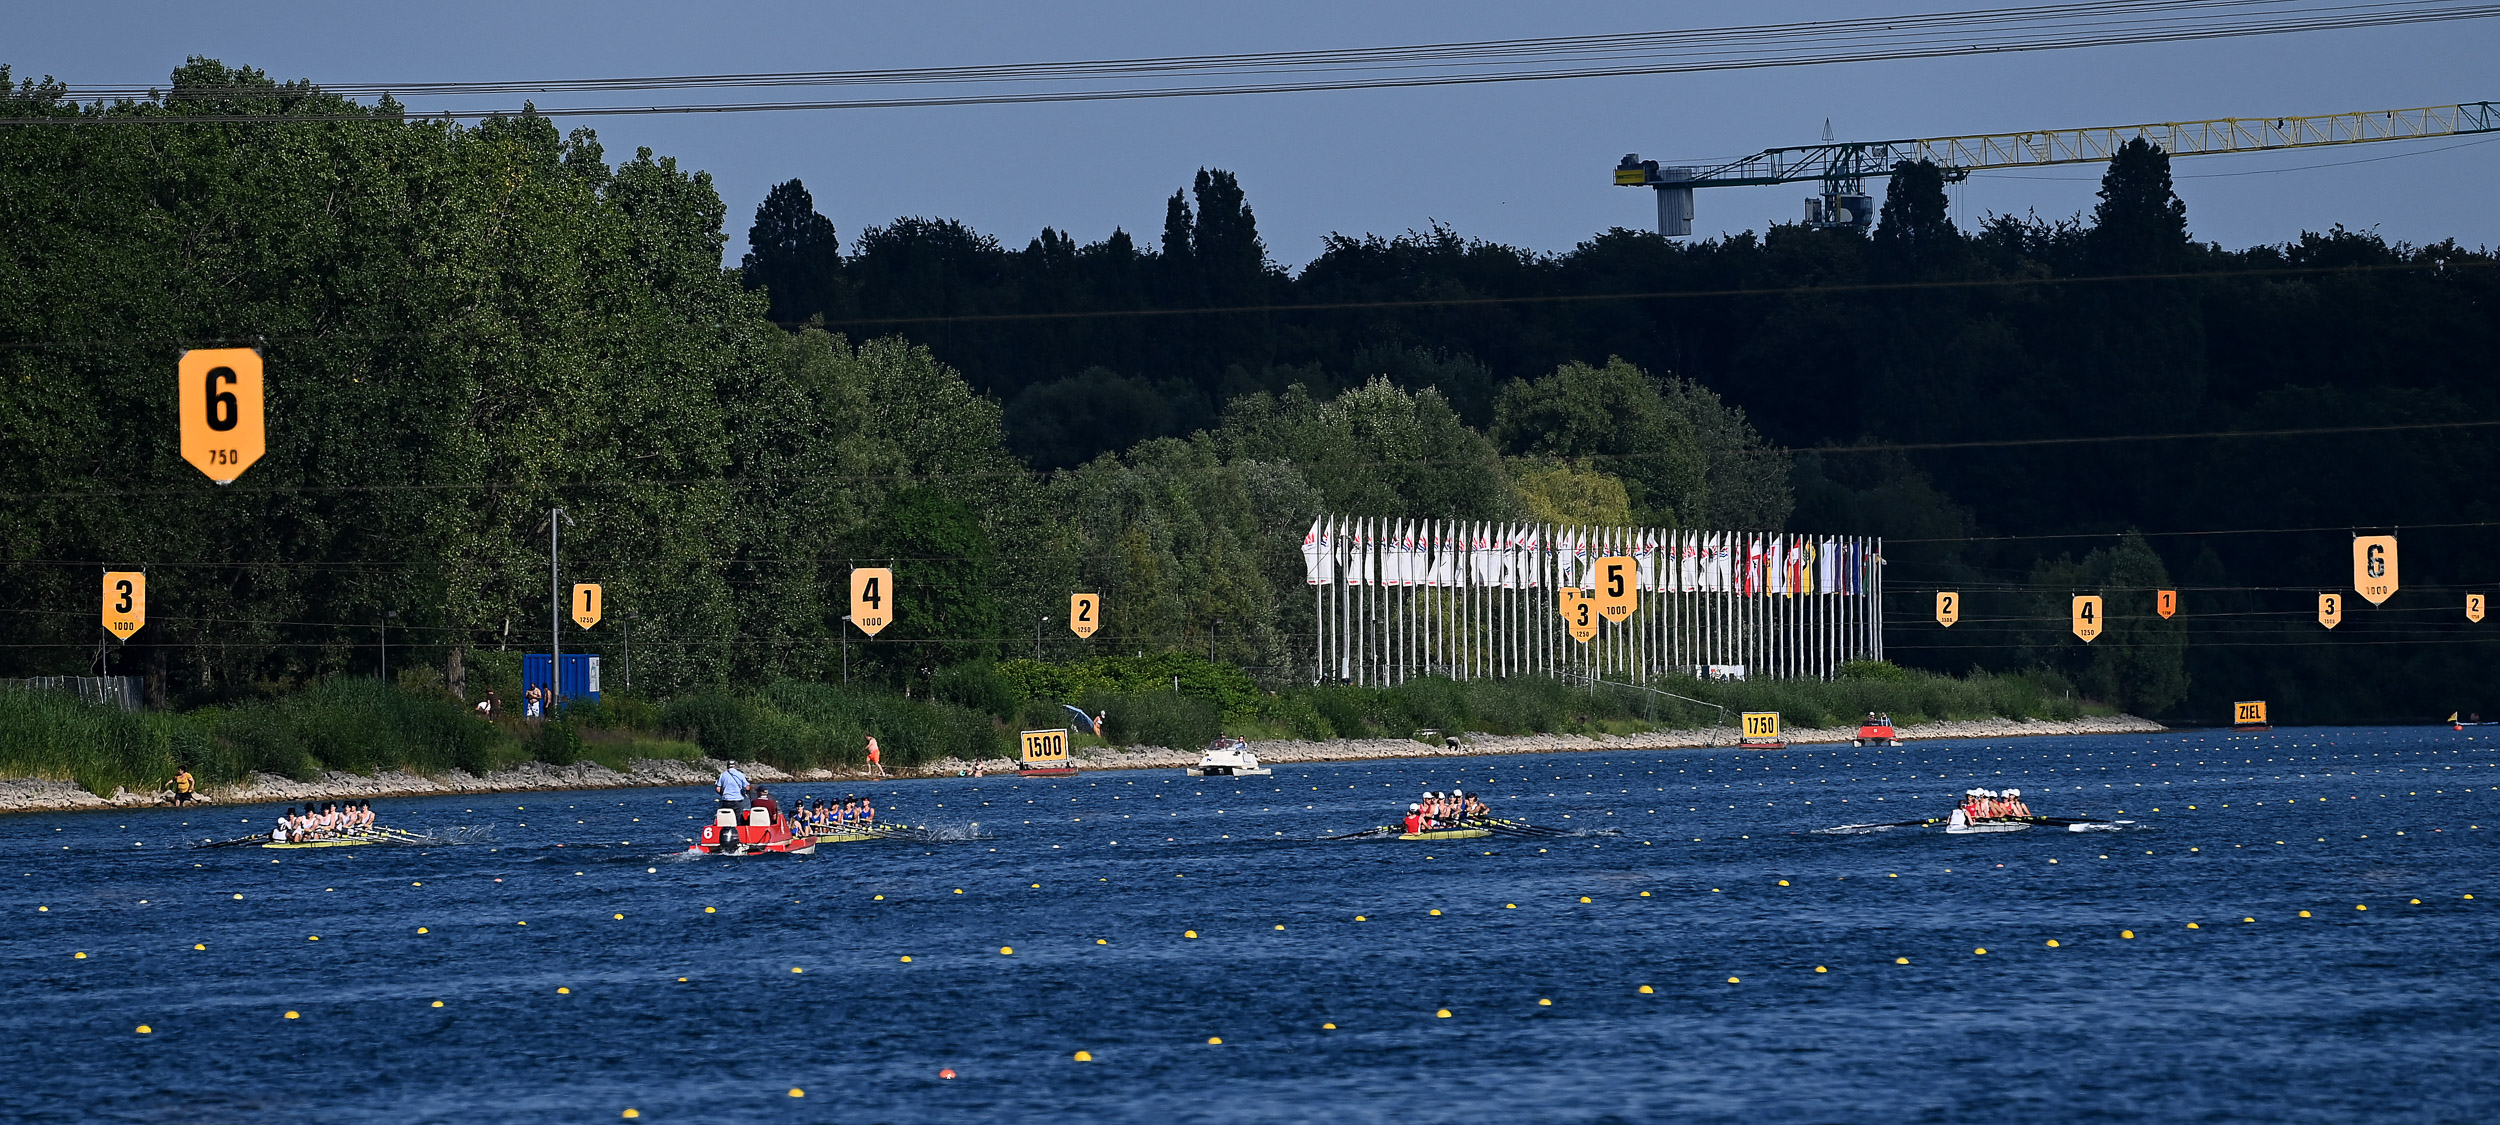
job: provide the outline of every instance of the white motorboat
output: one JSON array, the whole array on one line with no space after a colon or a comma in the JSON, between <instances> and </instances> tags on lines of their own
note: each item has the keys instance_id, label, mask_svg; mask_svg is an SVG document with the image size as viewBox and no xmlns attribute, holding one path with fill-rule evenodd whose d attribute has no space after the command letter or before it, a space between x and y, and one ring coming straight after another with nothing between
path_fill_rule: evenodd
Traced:
<instances>
[{"instance_id":1,"label":"white motorboat","mask_svg":"<svg viewBox=\"0 0 2500 1125\"><path fill-rule=\"evenodd\" d=\"M1190 776L1271 776L1273 771L1260 763L1246 741L1235 737L1224 737L1217 740L1207 748L1198 764L1187 771Z\"/></svg>"}]
</instances>

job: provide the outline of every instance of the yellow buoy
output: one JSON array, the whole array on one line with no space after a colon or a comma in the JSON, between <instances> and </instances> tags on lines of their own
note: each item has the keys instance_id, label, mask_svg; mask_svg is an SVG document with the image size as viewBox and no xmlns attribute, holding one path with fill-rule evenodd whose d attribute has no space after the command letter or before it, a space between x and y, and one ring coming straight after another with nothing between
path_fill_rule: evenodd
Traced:
<instances>
[{"instance_id":1,"label":"yellow buoy","mask_svg":"<svg viewBox=\"0 0 2500 1125\"><path fill-rule=\"evenodd\" d=\"M1983 947L1974 948L1974 955L1987 955L1987 950Z\"/></svg>"},{"instance_id":2,"label":"yellow buoy","mask_svg":"<svg viewBox=\"0 0 2500 1125\"><path fill-rule=\"evenodd\" d=\"M1740 983L1740 978L1732 976L1727 979L1727 983L1734 984Z\"/></svg>"},{"instance_id":3,"label":"yellow buoy","mask_svg":"<svg viewBox=\"0 0 2500 1125\"><path fill-rule=\"evenodd\" d=\"M2186 928L2191 929L2201 929L2200 924L2195 922L2186 923Z\"/></svg>"},{"instance_id":4,"label":"yellow buoy","mask_svg":"<svg viewBox=\"0 0 2500 1125\"><path fill-rule=\"evenodd\" d=\"M626 1107L622 1112L621 1117L628 1119L634 1119L640 1116L639 1111L631 1107Z\"/></svg>"},{"instance_id":5,"label":"yellow buoy","mask_svg":"<svg viewBox=\"0 0 2500 1125\"><path fill-rule=\"evenodd\" d=\"M1592 902L1591 897L1581 896L1578 901L1584 904Z\"/></svg>"},{"instance_id":6,"label":"yellow buoy","mask_svg":"<svg viewBox=\"0 0 2500 1125\"><path fill-rule=\"evenodd\" d=\"M2369 908L2363 904L2356 904L2354 909L2357 911L2365 911Z\"/></svg>"},{"instance_id":7,"label":"yellow buoy","mask_svg":"<svg viewBox=\"0 0 2500 1125\"><path fill-rule=\"evenodd\" d=\"M567 987L560 987L556 990L559 995L569 995L571 990Z\"/></svg>"},{"instance_id":8,"label":"yellow buoy","mask_svg":"<svg viewBox=\"0 0 2500 1125\"><path fill-rule=\"evenodd\" d=\"M1644 890L1646 891L1639 892L1639 897L1651 897L1651 892Z\"/></svg>"},{"instance_id":9,"label":"yellow buoy","mask_svg":"<svg viewBox=\"0 0 2500 1125\"><path fill-rule=\"evenodd\" d=\"M795 966L790 969L790 973L797 974L803 973L803 968Z\"/></svg>"},{"instance_id":10,"label":"yellow buoy","mask_svg":"<svg viewBox=\"0 0 2500 1125\"><path fill-rule=\"evenodd\" d=\"M716 913L716 908L714 907L708 906L704 908L704 912L708 914Z\"/></svg>"},{"instance_id":11,"label":"yellow buoy","mask_svg":"<svg viewBox=\"0 0 2500 1125\"><path fill-rule=\"evenodd\" d=\"M1442 911L1436 908L1429 910L1430 916L1441 916Z\"/></svg>"},{"instance_id":12,"label":"yellow buoy","mask_svg":"<svg viewBox=\"0 0 2500 1125\"><path fill-rule=\"evenodd\" d=\"M1336 1026L1332 1021L1327 1023L1323 1023L1322 1028L1324 1030L1335 1030Z\"/></svg>"},{"instance_id":13,"label":"yellow buoy","mask_svg":"<svg viewBox=\"0 0 2500 1125\"><path fill-rule=\"evenodd\" d=\"M1079 1050L1072 1055L1072 1061L1079 1062L1088 1062L1093 1061L1093 1057L1089 1051Z\"/></svg>"},{"instance_id":14,"label":"yellow buoy","mask_svg":"<svg viewBox=\"0 0 2500 1125\"><path fill-rule=\"evenodd\" d=\"M2119 936L2123 939L2133 939L2135 936L2132 930L2122 930Z\"/></svg>"},{"instance_id":15,"label":"yellow buoy","mask_svg":"<svg viewBox=\"0 0 2500 1125\"><path fill-rule=\"evenodd\" d=\"M436 1008L440 1008L444 1006L444 1001L436 1000L431 1002L431 1007Z\"/></svg>"},{"instance_id":16,"label":"yellow buoy","mask_svg":"<svg viewBox=\"0 0 2500 1125\"><path fill-rule=\"evenodd\" d=\"M82 951L74 953L74 959L87 959L88 954Z\"/></svg>"},{"instance_id":17,"label":"yellow buoy","mask_svg":"<svg viewBox=\"0 0 2500 1125\"><path fill-rule=\"evenodd\" d=\"M788 1090L787 1096L794 1098L801 1098L805 1096L803 1089L795 1087Z\"/></svg>"},{"instance_id":18,"label":"yellow buoy","mask_svg":"<svg viewBox=\"0 0 2500 1125\"><path fill-rule=\"evenodd\" d=\"M1355 915L1354 920L1358 922L1367 921L1367 917L1363 915Z\"/></svg>"},{"instance_id":19,"label":"yellow buoy","mask_svg":"<svg viewBox=\"0 0 2500 1125\"><path fill-rule=\"evenodd\" d=\"M873 901L883 901L885 896L880 894L873 896Z\"/></svg>"},{"instance_id":20,"label":"yellow buoy","mask_svg":"<svg viewBox=\"0 0 2500 1125\"><path fill-rule=\"evenodd\" d=\"M2045 944L2049 948L2059 948L2061 943L2056 939L2048 939Z\"/></svg>"},{"instance_id":21,"label":"yellow buoy","mask_svg":"<svg viewBox=\"0 0 2500 1125\"><path fill-rule=\"evenodd\" d=\"M308 935L308 941L316 941L320 940L319 935Z\"/></svg>"},{"instance_id":22,"label":"yellow buoy","mask_svg":"<svg viewBox=\"0 0 2500 1125\"><path fill-rule=\"evenodd\" d=\"M1097 939L1097 945L1107 945L1107 939Z\"/></svg>"},{"instance_id":23,"label":"yellow buoy","mask_svg":"<svg viewBox=\"0 0 2500 1125\"><path fill-rule=\"evenodd\" d=\"M1552 1006L1552 1002L1550 998L1540 998L1537 1003L1541 1007L1548 1007Z\"/></svg>"},{"instance_id":24,"label":"yellow buoy","mask_svg":"<svg viewBox=\"0 0 2500 1125\"><path fill-rule=\"evenodd\" d=\"M1209 1037L1207 1041L1208 1045L1221 1045L1223 1041L1222 1041L1221 1037Z\"/></svg>"},{"instance_id":25,"label":"yellow buoy","mask_svg":"<svg viewBox=\"0 0 2500 1125\"><path fill-rule=\"evenodd\" d=\"M141 1035L152 1034L152 1026L145 1024L141 1024L136 1027L135 1032Z\"/></svg>"},{"instance_id":26,"label":"yellow buoy","mask_svg":"<svg viewBox=\"0 0 2500 1125\"><path fill-rule=\"evenodd\" d=\"M907 955L899 957L900 963L909 963L914 959Z\"/></svg>"},{"instance_id":27,"label":"yellow buoy","mask_svg":"<svg viewBox=\"0 0 2500 1125\"><path fill-rule=\"evenodd\" d=\"M957 894L961 894L965 892L960 888L955 888L952 893Z\"/></svg>"},{"instance_id":28,"label":"yellow buoy","mask_svg":"<svg viewBox=\"0 0 2500 1125\"><path fill-rule=\"evenodd\" d=\"M417 927L416 933L422 935L427 934L431 931L426 927Z\"/></svg>"},{"instance_id":29,"label":"yellow buoy","mask_svg":"<svg viewBox=\"0 0 2500 1125\"><path fill-rule=\"evenodd\" d=\"M2243 923L2252 923L2256 920L2252 917L2243 917Z\"/></svg>"},{"instance_id":30,"label":"yellow buoy","mask_svg":"<svg viewBox=\"0 0 2500 1125\"><path fill-rule=\"evenodd\" d=\"M1895 962L1896 965L1908 965L1910 962L1907 957L1896 957Z\"/></svg>"},{"instance_id":31,"label":"yellow buoy","mask_svg":"<svg viewBox=\"0 0 2500 1125\"><path fill-rule=\"evenodd\" d=\"M1444 1019L1451 1018L1452 1014L1449 1009L1443 1008L1436 1011L1436 1018L1440 1018Z\"/></svg>"},{"instance_id":32,"label":"yellow buoy","mask_svg":"<svg viewBox=\"0 0 2500 1125\"><path fill-rule=\"evenodd\" d=\"M203 942L199 944L195 944L192 948L198 951L203 951L207 948Z\"/></svg>"},{"instance_id":33,"label":"yellow buoy","mask_svg":"<svg viewBox=\"0 0 2500 1125\"><path fill-rule=\"evenodd\" d=\"M2302 918L2308 918L2312 917L2311 911L2303 910L2299 912L2298 916Z\"/></svg>"},{"instance_id":34,"label":"yellow buoy","mask_svg":"<svg viewBox=\"0 0 2500 1125\"><path fill-rule=\"evenodd\" d=\"M294 1020L299 1018L299 1012L292 1010L284 1012L284 1018L290 1020Z\"/></svg>"},{"instance_id":35,"label":"yellow buoy","mask_svg":"<svg viewBox=\"0 0 2500 1125\"><path fill-rule=\"evenodd\" d=\"M1638 993L1646 995L1653 994L1655 989L1650 985L1644 984L1639 986Z\"/></svg>"},{"instance_id":36,"label":"yellow buoy","mask_svg":"<svg viewBox=\"0 0 2500 1125\"><path fill-rule=\"evenodd\" d=\"M1817 973L1827 973L1828 971L1827 967L1818 965L1814 971Z\"/></svg>"},{"instance_id":37,"label":"yellow buoy","mask_svg":"<svg viewBox=\"0 0 2500 1125\"><path fill-rule=\"evenodd\" d=\"M1186 930L1183 935L1185 939L1196 939L1198 936L1194 930Z\"/></svg>"},{"instance_id":38,"label":"yellow buoy","mask_svg":"<svg viewBox=\"0 0 2500 1125\"><path fill-rule=\"evenodd\" d=\"M1505 909L1515 909L1517 908L1515 903L1505 903Z\"/></svg>"},{"instance_id":39,"label":"yellow buoy","mask_svg":"<svg viewBox=\"0 0 2500 1125\"><path fill-rule=\"evenodd\" d=\"M620 913L615 913L611 917L616 920L623 920L624 915Z\"/></svg>"},{"instance_id":40,"label":"yellow buoy","mask_svg":"<svg viewBox=\"0 0 2500 1125\"><path fill-rule=\"evenodd\" d=\"M1777 885L1784 887L1789 886L1790 882L1787 880L1779 880Z\"/></svg>"},{"instance_id":41,"label":"yellow buoy","mask_svg":"<svg viewBox=\"0 0 2500 1125\"><path fill-rule=\"evenodd\" d=\"M1003 956L1013 955L1014 951L1012 946L1000 946L999 953Z\"/></svg>"}]
</instances>

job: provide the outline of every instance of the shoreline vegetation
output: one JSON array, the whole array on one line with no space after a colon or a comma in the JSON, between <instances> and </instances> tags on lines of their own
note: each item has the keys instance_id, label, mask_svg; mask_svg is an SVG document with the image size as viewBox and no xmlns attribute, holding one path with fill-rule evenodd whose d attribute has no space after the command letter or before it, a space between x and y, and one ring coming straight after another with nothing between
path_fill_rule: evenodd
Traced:
<instances>
[{"instance_id":1,"label":"shoreline vegetation","mask_svg":"<svg viewBox=\"0 0 2500 1125\"><path fill-rule=\"evenodd\" d=\"M1848 666L1836 681L1705 682L1677 677L1640 685L1541 678L1465 681L1429 677L1387 688L1313 684L1262 689L1247 670L1180 653L1062 663L1023 660L945 668L929 680L936 698L911 698L865 687L786 680L744 692L701 691L659 701L619 695L569 707L557 720L485 719L444 691L341 676L302 691L176 711L126 711L51 691L0 688L0 780L0 810L152 804L180 768L193 772L200 792L222 801L321 799L431 793L707 783L720 759L760 767L759 780L865 778L865 741L873 734L896 777L1012 770L1018 730L1074 727L1072 705L1105 717L1100 737L1078 726L1071 747L1087 768L1145 768L1179 764L1220 733L1247 737L1275 762L1450 753L1445 737L1462 737L1461 754L1733 742L1738 712L1781 711L1792 741L1845 741L1864 712L1888 713L1915 738L2156 730L2160 726L2081 699L2053 673L1938 675L1872 661Z\"/></svg>"},{"instance_id":2,"label":"shoreline vegetation","mask_svg":"<svg viewBox=\"0 0 2500 1125\"><path fill-rule=\"evenodd\" d=\"M207 793L202 807L265 803L626 788L696 787L710 784L725 761L712 758L630 761L621 771L591 760L558 767L532 761L478 777L457 769L435 776L400 769L369 774L335 770L304 780L259 773ZM1271 740L1253 744L1263 764L1681 748L1736 748L1737 732L1723 727L1698 730L1655 730L1623 734L1462 735L1458 746L1408 739ZM2170 729L2152 721L2124 714L2052 719L1943 720L1898 728L1904 740L2149 733ZM0 813L162 807L155 794L120 792L101 797L65 780L0 778ZM892 771L882 780L859 765L788 772L763 763L739 763L757 784L799 786L958 776L981 764L995 776L1013 776L1012 762L947 759ZM1201 751L1153 746L1117 747L1099 744L1075 756L1080 770L1182 769L1197 762ZM1855 736L1855 726L1792 729L1785 737L1792 746L1845 743Z\"/></svg>"}]
</instances>

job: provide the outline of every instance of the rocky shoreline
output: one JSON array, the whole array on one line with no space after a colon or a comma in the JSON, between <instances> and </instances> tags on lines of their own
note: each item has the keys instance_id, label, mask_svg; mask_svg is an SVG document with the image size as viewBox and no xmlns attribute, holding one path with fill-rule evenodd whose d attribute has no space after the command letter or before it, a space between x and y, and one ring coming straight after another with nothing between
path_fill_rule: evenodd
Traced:
<instances>
[{"instance_id":1,"label":"rocky shoreline","mask_svg":"<svg viewBox=\"0 0 2500 1125\"><path fill-rule=\"evenodd\" d=\"M540 791L709 785L723 763L709 758L691 761L638 759L622 772L588 761L562 767L533 762L479 776L456 770L437 777L397 771L369 775L334 771L307 782L258 773L240 783L208 787L207 802L222 805ZM1408 739L1270 740L1253 744L1260 759L1267 764L1405 758L1727 746L1735 741L1733 731L1724 729L1657 731L1620 736L1463 734L1455 748ZM1903 740L1991 738L2055 735L2156 733L2168 729L2146 719L2123 715L2069 720L2013 720L1947 721L1900 727ZM64 779L0 779L0 812L96 810L158 806L158 794L118 791L110 798L97 796ZM1182 769L1197 762L1199 751L1141 747L1079 753L1076 764L1085 770ZM864 770L807 770L795 775L760 763L741 763L741 768L760 784L871 780ZM1797 728L1785 733L1790 744L1833 744L1855 738L1855 728ZM970 771L975 763L951 759L893 773L897 777L956 776ZM982 767L1004 773L996 761Z\"/></svg>"}]
</instances>

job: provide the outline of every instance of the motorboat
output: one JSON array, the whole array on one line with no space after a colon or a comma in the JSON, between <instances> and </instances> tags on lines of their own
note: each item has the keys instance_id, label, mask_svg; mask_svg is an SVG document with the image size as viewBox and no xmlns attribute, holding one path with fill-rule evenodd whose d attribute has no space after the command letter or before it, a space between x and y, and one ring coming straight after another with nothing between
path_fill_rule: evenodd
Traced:
<instances>
[{"instance_id":1,"label":"motorboat","mask_svg":"<svg viewBox=\"0 0 2500 1125\"><path fill-rule=\"evenodd\" d=\"M1888 716L1878 717L1869 715L1869 720L1861 724L1852 742L1853 747L1876 746L1897 746L1901 744L1895 727Z\"/></svg>"},{"instance_id":2,"label":"motorboat","mask_svg":"<svg viewBox=\"0 0 2500 1125\"><path fill-rule=\"evenodd\" d=\"M1272 775L1272 769L1261 764L1246 741L1237 737L1221 737L1207 747L1198 764L1188 769L1188 776L1227 776L1240 777Z\"/></svg>"},{"instance_id":3,"label":"motorboat","mask_svg":"<svg viewBox=\"0 0 2500 1125\"><path fill-rule=\"evenodd\" d=\"M704 827L702 837L687 848L689 853L723 855L790 854L813 854L818 844L817 837L796 835L776 801L765 798L754 801L741 818L739 809L728 807L716 808L714 822Z\"/></svg>"}]
</instances>

